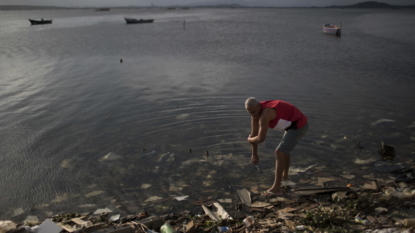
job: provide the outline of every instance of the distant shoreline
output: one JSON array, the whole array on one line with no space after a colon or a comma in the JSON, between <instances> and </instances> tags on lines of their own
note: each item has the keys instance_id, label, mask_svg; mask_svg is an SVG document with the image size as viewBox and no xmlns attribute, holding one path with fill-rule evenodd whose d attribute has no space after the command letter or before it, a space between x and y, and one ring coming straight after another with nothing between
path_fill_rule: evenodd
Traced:
<instances>
[{"instance_id":1,"label":"distant shoreline","mask_svg":"<svg viewBox=\"0 0 415 233\"><path fill-rule=\"evenodd\" d=\"M303 7L270 7L252 6L248 6L237 4L212 4L190 5L182 5L160 6L134 6L112 7L105 7L111 9L140 9L151 8L164 9L187 8L185 9L194 8L328 8L351 9L415 9L415 5L392 5L384 3L373 1L369 1L350 5L343 5L345 6L337 5L327 6L321 7L317 6ZM50 10L93 10L100 9L100 7L67 7L45 6L19 5L3 5L5 6L0 6L0 10Z\"/></svg>"}]
</instances>

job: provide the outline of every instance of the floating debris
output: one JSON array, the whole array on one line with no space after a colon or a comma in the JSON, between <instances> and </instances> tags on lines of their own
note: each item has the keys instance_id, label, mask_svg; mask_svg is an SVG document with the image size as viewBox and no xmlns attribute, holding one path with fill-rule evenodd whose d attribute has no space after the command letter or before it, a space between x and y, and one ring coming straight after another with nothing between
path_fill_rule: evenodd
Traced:
<instances>
[{"instance_id":1,"label":"floating debris","mask_svg":"<svg viewBox=\"0 0 415 233\"><path fill-rule=\"evenodd\" d=\"M145 200L144 202L152 202L163 199L163 198L156 196L152 196L154 197L151 197Z\"/></svg>"},{"instance_id":2,"label":"floating debris","mask_svg":"<svg viewBox=\"0 0 415 233\"><path fill-rule=\"evenodd\" d=\"M380 119L370 124L373 126L375 126L381 123L388 122L395 122L395 120L389 119Z\"/></svg>"},{"instance_id":3,"label":"floating debris","mask_svg":"<svg viewBox=\"0 0 415 233\"><path fill-rule=\"evenodd\" d=\"M103 208L105 209L97 209L94 213L94 214L98 214L107 213L114 212L108 208Z\"/></svg>"},{"instance_id":4,"label":"floating debris","mask_svg":"<svg viewBox=\"0 0 415 233\"><path fill-rule=\"evenodd\" d=\"M358 164L366 164L371 163L377 161L375 158L372 158L364 160L356 158L355 162L353 163Z\"/></svg>"},{"instance_id":5,"label":"floating debris","mask_svg":"<svg viewBox=\"0 0 415 233\"><path fill-rule=\"evenodd\" d=\"M382 148L377 152L382 156L382 160L389 160L393 161L396 156L395 152L395 148L392 146L387 145L382 142Z\"/></svg>"},{"instance_id":6,"label":"floating debris","mask_svg":"<svg viewBox=\"0 0 415 233\"><path fill-rule=\"evenodd\" d=\"M179 201L182 201L187 199L189 196L185 195L187 196L183 196L175 197L173 198Z\"/></svg>"},{"instance_id":7,"label":"floating debris","mask_svg":"<svg viewBox=\"0 0 415 233\"><path fill-rule=\"evenodd\" d=\"M14 213L13 217L16 216L17 216L24 213L24 210L21 208L17 208L19 209L16 209L12 212Z\"/></svg>"},{"instance_id":8,"label":"floating debris","mask_svg":"<svg viewBox=\"0 0 415 233\"><path fill-rule=\"evenodd\" d=\"M122 158L121 156L112 152L108 153L108 154L104 156L100 159L97 161L112 161L117 160Z\"/></svg>"},{"instance_id":9,"label":"floating debris","mask_svg":"<svg viewBox=\"0 0 415 233\"><path fill-rule=\"evenodd\" d=\"M182 120L190 116L189 115L189 114L186 113L184 114L179 115L175 118L178 120Z\"/></svg>"},{"instance_id":10,"label":"floating debris","mask_svg":"<svg viewBox=\"0 0 415 233\"><path fill-rule=\"evenodd\" d=\"M151 184L142 184L141 187L141 189L146 189L152 186Z\"/></svg>"},{"instance_id":11,"label":"floating debris","mask_svg":"<svg viewBox=\"0 0 415 233\"><path fill-rule=\"evenodd\" d=\"M101 191L94 191L87 194L85 194L85 197L89 198L90 197L99 195L105 192L103 191L99 190Z\"/></svg>"}]
</instances>

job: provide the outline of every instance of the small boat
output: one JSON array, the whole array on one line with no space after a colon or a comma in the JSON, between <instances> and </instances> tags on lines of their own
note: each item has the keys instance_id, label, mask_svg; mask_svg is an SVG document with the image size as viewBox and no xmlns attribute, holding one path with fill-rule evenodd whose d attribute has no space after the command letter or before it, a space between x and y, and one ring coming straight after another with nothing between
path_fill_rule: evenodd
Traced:
<instances>
[{"instance_id":1,"label":"small boat","mask_svg":"<svg viewBox=\"0 0 415 233\"><path fill-rule=\"evenodd\" d=\"M124 17L125 20L127 24L145 23L151 23L155 20L153 19L140 19L128 18Z\"/></svg>"},{"instance_id":2,"label":"small boat","mask_svg":"<svg viewBox=\"0 0 415 233\"><path fill-rule=\"evenodd\" d=\"M341 25L340 23L340 27L335 25L329 24L325 24L323 27L323 32L329 34L338 35L336 36L341 36Z\"/></svg>"},{"instance_id":3,"label":"small boat","mask_svg":"<svg viewBox=\"0 0 415 233\"><path fill-rule=\"evenodd\" d=\"M31 25L48 24L52 24L52 19L50 20L45 20L42 18L41 20L37 20L29 19L29 20L31 23Z\"/></svg>"},{"instance_id":4,"label":"small boat","mask_svg":"<svg viewBox=\"0 0 415 233\"><path fill-rule=\"evenodd\" d=\"M110 11L110 8L99 8L94 11Z\"/></svg>"}]
</instances>

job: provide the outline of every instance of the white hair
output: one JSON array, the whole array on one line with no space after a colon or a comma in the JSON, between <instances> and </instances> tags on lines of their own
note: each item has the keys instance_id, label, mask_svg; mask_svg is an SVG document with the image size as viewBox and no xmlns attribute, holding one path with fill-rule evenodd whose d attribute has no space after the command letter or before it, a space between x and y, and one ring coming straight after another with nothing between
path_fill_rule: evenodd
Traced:
<instances>
[{"instance_id":1,"label":"white hair","mask_svg":"<svg viewBox=\"0 0 415 233\"><path fill-rule=\"evenodd\" d=\"M249 109L247 108L258 106L256 105L261 104L254 98L256 97L249 97L245 102L245 109Z\"/></svg>"}]
</instances>

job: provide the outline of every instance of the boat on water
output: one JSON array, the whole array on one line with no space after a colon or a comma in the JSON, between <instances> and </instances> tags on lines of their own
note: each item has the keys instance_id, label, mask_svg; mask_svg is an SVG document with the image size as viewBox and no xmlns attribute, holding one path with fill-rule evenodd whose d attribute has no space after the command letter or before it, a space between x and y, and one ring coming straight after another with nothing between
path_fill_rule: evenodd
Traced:
<instances>
[{"instance_id":1,"label":"boat on water","mask_svg":"<svg viewBox=\"0 0 415 233\"><path fill-rule=\"evenodd\" d=\"M110 8L99 8L94 11L110 11Z\"/></svg>"},{"instance_id":2,"label":"boat on water","mask_svg":"<svg viewBox=\"0 0 415 233\"><path fill-rule=\"evenodd\" d=\"M52 19L50 20L45 20L42 18L41 20L37 20L29 19L29 20L31 23L31 25L35 25L48 24L52 24Z\"/></svg>"},{"instance_id":3,"label":"boat on water","mask_svg":"<svg viewBox=\"0 0 415 233\"><path fill-rule=\"evenodd\" d=\"M341 36L341 23L340 26L338 26L330 24L325 24L323 27L323 32L329 34L335 35L337 36Z\"/></svg>"},{"instance_id":4,"label":"boat on water","mask_svg":"<svg viewBox=\"0 0 415 233\"><path fill-rule=\"evenodd\" d=\"M125 20L127 24L131 24L144 23L151 23L155 20L153 19L137 19L124 17Z\"/></svg>"}]
</instances>

